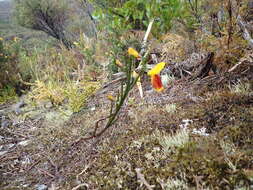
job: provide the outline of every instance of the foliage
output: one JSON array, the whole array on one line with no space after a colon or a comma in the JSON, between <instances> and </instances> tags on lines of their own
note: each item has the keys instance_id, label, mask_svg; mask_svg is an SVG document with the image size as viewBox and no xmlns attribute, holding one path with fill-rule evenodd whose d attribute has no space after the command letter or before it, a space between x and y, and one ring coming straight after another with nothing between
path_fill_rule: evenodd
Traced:
<instances>
[{"instance_id":1,"label":"foliage","mask_svg":"<svg viewBox=\"0 0 253 190\"><path fill-rule=\"evenodd\" d=\"M250 92L250 83L242 83L240 80L237 84L231 85L229 87L231 91L232 92L240 94L249 94Z\"/></svg>"},{"instance_id":2,"label":"foliage","mask_svg":"<svg viewBox=\"0 0 253 190\"><path fill-rule=\"evenodd\" d=\"M173 19L179 17L181 13L182 6L182 2L179 0L161 0L163 1L157 0L140 0L136 1L134 0L122 1L114 4L111 1L105 0L101 7L101 3L95 2L98 8L94 14L100 21L105 22L104 26L107 31L117 31L133 29L138 30L145 30L152 19L157 19L154 26L153 33L157 36L162 33L166 32L171 28Z\"/></svg>"},{"instance_id":3,"label":"foliage","mask_svg":"<svg viewBox=\"0 0 253 190\"><path fill-rule=\"evenodd\" d=\"M61 86L55 82L51 81L50 81L47 83L40 81L36 81L33 85L34 87L31 92L30 95L31 99L35 100L36 101L49 100L52 104L53 105L59 105L63 103L64 97L63 93L64 93L62 86Z\"/></svg>"},{"instance_id":4,"label":"foliage","mask_svg":"<svg viewBox=\"0 0 253 190\"><path fill-rule=\"evenodd\" d=\"M185 26L187 31L190 32L194 31L196 29L200 28L203 23L204 8L203 10L203 8L206 2L207 5L207 2L202 0L185 0L183 4L182 3L183 9L182 7L182 12L179 18L178 18L183 25Z\"/></svg>"},{"instance_id":5,"label":"foliage","mask_svg":"<svg viewBox=\"0 0 253 190\"><path fill-rule=\"evenodd\" d=\"M133 47L138 51L142 50L141 49L141 42L136 39L129 38L124 39L120 38L117 34L111 34L113 35L108 35L108 41L109 49L107 50L107 54L109 62L108 69L111 75L112 74L120 71L120 68L115 65L117 59L123 62L127 62L128 61L125 50L129 47Z\"/></svg>"}]
</instances>

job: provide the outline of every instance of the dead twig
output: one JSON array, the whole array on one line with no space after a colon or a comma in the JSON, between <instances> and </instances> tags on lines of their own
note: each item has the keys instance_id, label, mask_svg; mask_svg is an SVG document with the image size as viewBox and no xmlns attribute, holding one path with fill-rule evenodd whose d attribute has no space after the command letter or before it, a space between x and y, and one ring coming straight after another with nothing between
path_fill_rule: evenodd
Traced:
<instances>
[{"instance_id":1,"label":"dead twig","mask_svg":"<svg viewBox=\"0 0 253 190\"><path fill-rule=\"evenodd\" d=\"M147 47L147 43L148 37L151 31L153 24L155 20L154 17L149 23L147 30L143 39L141 51L141 53L140 51L141 55L145 55L144 54L146 51Z\"/></svg>"},{"instance_id":2,"label":"dead twig","mask_svg":"<svg viewBox=\"0 0 253 190\"><path fill-rule=\"evenodd\" d=\"M76 180L79 181L79 177L87 171L87 169L89 169L92 164L96 161L96 159L92 162L91 162L87 165L85 167L78 175L77 173Z\"/></svg>"},{"instance_id":3,"label":"dead twig","mask_svg":"<svg viewBox=\"0 0 253 190\"><path fill-rule=\"evenodd\" d=\"M227 71L229 72L232 72L233 71L244 62L239 62L239 63L235 65L231 68Z\"/></svg>"},{"instance_id":4,"label":"dead twig","mask_svg":"<svg viewBox=\"0 0 253 190\"><path fill-rule=\"evenodd\" d=\"M32 166L31 166L25 171L27 172L31 170L31 169L41 162L41 160L36 161Z\"/></svg>"},{"instance_id":5,"label":"dead twig","mask_svg":"<svg viewBox=\"0 0 253 190\"><path fill-rule=\"evenodd\" d=\"M36 169L45 175L46 175L52 178L55 178L55 176L50 173L49 172L44 170L40 168L35 167L37 168Z\"/></svg>"},{"instance_id":6,"label":"dead twig","mask_svg":"<svg viewBox=\"0 0 253 190\"><path fill-rule=\"evenodd\" d=\"M88 137L82 137L70 145L72 146L80 143L81 142L95 138L99 136L101 132L97 134L96 134L98 127L99 129L99 124L100 122L105 120L109 118L111 116L107 116L105 117L100 119L96 121L95 126L95 128L93 132L92 136ZM104 131L103 129L102 132Z\"/></svg>"},{"instance_id":7,"label":"dead twig","mask_svg":"<svg viewBox=\"0 0 253 190\"><path fill-rule=\"evenodd\" d=\"M80 184L77 186L71 189L73 190L77 190L82 187L86 187L89 188L89 185L87 183L84 183Z\"/></svg>"},{"instance_id":8,"label":"dead twig","mask_svg":"<svg viewBox=\"0 0 253 190\"><path fill-rule=\"evenodd\" d=\"M135 170L137 175L137 177L142 187L142 185L145 185L148 190L153 190L155 186L153 185L149 185L144 176L141 172L141 169L140 168L136 168Z\"/></svg>"}]
</instances>

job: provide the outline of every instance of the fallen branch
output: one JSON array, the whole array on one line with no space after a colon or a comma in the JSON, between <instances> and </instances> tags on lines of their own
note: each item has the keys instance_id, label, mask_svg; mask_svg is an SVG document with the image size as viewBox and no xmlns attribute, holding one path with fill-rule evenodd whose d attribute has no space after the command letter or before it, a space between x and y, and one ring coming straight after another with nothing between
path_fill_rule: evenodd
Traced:
<instances>
[{"instance_id":1,"label":"fallen branch","mask_svg":"<svg viewBox=\"0 0 253 190\"><path fill-rule=\"evenodd\" d=\"M177 63L169 65L168 64L168 69L166 74L171 75L172 75L177 78L183 78L188 77L188 78L193 80L198 78L202 78L207 77L211 69L215 74L216 72L216 67L213 63L214 53L212 52L210 52L204 59L195 61L190 58L182 62Z\"/></svg>"},{"instance_id":2,"label":"fallen branch","mask_svg":"<svg viewBox=\"0 0 253 190\"><path fill-rule=\"evenodd\" d=\"M124 76L122 77L118 78L104 85L95 95L95 96L98 95L106 93L110 87L111 87L119 82L120 82L126 79L126 76ZM122 74L120 75L122 76Z\"/></svg>"},{"instance_id":3,"label":"fallen branch","mask_svg":"<svg viewBox=\"0 0 253 190\"><path fill-rule=\"evenodd\" d=\"M238 63L228 70L228 72L232 72L238 68L239 66L243 64L251 67L253 66L253 54L250 54L246 57L245 57L238 62L240 63Z\"/></svg>"}]
</instances>

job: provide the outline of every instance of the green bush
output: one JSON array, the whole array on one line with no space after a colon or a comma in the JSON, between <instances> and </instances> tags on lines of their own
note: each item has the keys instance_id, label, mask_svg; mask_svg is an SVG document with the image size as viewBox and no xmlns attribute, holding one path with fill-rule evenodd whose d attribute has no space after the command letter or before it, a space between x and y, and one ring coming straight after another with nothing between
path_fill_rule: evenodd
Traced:
<instances>
[{"instance_id":1,"label":"green bush","mask_svg":"<svg viewBox=\"0 0 253 190\"><path fill-rule=\"evenodd\" d=\"M173 19L180 17L182 12L184 2L180 0L131 0L123 1L123 3L118 3L110 4L111 1L107 0L103 0L104 4L99 3L93 0L97 8L95 13L95 17L102 21L107 23L103 26L112 31L116 31L130 29L141 30L145 30L152 19L155 19L153 30L153 34L156 36L166 32L171 28Z\"/></svg>"}]
</instances>

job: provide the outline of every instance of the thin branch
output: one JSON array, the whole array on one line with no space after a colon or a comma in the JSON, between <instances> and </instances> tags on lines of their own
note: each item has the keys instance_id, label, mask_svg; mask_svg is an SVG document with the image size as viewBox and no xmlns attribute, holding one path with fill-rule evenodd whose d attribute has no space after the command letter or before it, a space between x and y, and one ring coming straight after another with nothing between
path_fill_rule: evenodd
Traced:
<instances>
[{"instance_id":1,"label":"thin branch","mask_svg":"<svg viewBox=\"0 0 253 190\"><path fill-rule=\"evenodd\" d=\"M143 40L141 52L141 54L145 54L144 53L146 50L148 37L150 33L155 19L153 18L150 22L149 24Z\"/></svg>"},{"instance_id":2,"label":"thin branch","mask_svg":"<svg viewBox=\"0 0 253 190\"><path fill-rule=\"evenodd\" d=\"M81 142L88 140L89 140L96 137L96 133L99 126L99 124L100 122L105 120L109 118L109 116L107 116L103 118L96 121L95 126L95 128L93 132L93 135L89 137L82 137L70 145L72 146L80 143Z\"/></svg>"},{"instance_id":3,"label":"thin branch","mask_svg":"<svg viewBox=\"0 0 253 190\"><path fill-rule=\"evenodd\" d=\"M50 173L49 172L44 170L40 168L37 168L38 172L39 171L45 175L46 175L52 178L55 178L55 176Z\"/></svg>"}]
</instances>

